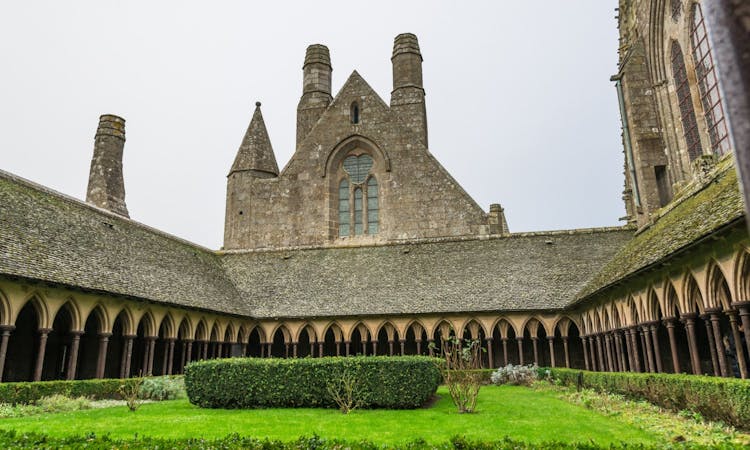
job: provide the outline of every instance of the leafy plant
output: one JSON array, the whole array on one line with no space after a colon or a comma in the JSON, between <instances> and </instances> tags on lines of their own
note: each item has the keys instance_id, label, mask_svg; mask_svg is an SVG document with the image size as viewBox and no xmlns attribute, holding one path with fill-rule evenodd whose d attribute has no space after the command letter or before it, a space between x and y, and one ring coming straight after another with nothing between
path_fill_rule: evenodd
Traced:
<instances>
[{"instance_id":1,"label":"leafy plant","mask_svg":"<svg viewBox=\"0 0 750 450\"><path fill-rule=\"evenodd\" d=\"M118 392L122 397L125 401L129 411L134 412L139 408L143 401L139 397L140 389L143 383L143 379L139 378L136 382L132 383L123 383L118 390Z\"/></svg>"},{"instance_id":2,"label":"leafy plant","mask_svg":"<svg viewBox=\"0 0 750 450\"><path fill-rule=\"evenodd\" d=\"M348 414L361 405L360 392L359 383L355 374L350 370L343 370L339 376L328 381L327 390L343 414Z\"/></svg>"},{"instance_id":3,"label":"leafy plant","mask_svg":"<svg viewBox=\"0 0 750 450\"><path fill-rule=\"evenodd\" d=\"M448 389L454 404L460 413L471 413L475 411L478 394L483 381L482 366L482 348L479 340L465 340L453 336L443 340L441 352L444 360L440 367L444 383Z\"/></svg>"},{"instance_id":4,"label":"leafy plant","mask_svg":"<svg viewBox=\"0 0 750 450\"><path fill-rule=\"evenodd\" d=\"M498 385L504 385L502 384L531 386L538 378L538 368L536 364L528 365L515 365L509 364L494 371L491 376L491 383Z\"/></svg>"},{"instance_id":5,"label":"leafy plant","mask_svg":"<svg viewBox=\"0 0 750 450\"><path fill-rule=\"evenodd\" d=\"M140 399L156 400L154 401L172 400L185 397L186 395L183 377L167 376L163 376L144 379L139 392Z\"/></svg>"}]
</instances>

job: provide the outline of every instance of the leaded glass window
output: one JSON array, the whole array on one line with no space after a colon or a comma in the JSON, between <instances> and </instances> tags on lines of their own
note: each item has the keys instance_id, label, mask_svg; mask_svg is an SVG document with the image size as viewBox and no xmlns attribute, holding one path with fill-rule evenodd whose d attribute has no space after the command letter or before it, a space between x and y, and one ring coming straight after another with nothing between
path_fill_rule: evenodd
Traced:
<instances>
[{"instance_id":1,"label":"leaded glass window","mask_svg":"<svg viewBox=\"0 0 750 450\"><path fill-rule=\"evenodd\" d=\"M338 199L338 209L339 217L338 236L343 237L378 234L379 228L379 198L378 183L374 175L370 173L374 163L372 157L366 154L348 156L344 159L343 166L344 178L339 182Z\"/></svg>"},{"instance_id":2,"label":"leaded glass window","mask_svg":"<svg viewBox=\"0 0 750 450\"><path fill-rule=\"evenodd\" d=\"M373 177L370 177L367 183L367 206L368 228L368 234L376 234L378 230L378 188L377 180Z\"/></svg>"},{"instance_id":3,"label":"leaded glass window","mask_svg":"<svg viewBox=\"0 0 750 450\"><path fill-rule=\"evenodd\" d=\"M700 5L695 3L692 10L691 39L691 44L697 79L712 151L720 156L729 150L728 133L718 84L705 24Z\"/></svg>"},{"instance_id":4,"label":"leaded glass window","mask_svg":"<svg viewBox=\"0 0 750 450\"><path fill-rule=\"evenodd\" d=\"M347 179L343 179L339 186L339 236L348 236L350 233L350 213L349 196L349 183Z\"/></svg>"},{"instance_id":5,"label":"leaded glass window","mask_svg":"<svg viewBox=\"0 0 750 450\"><path fill-rule=\"evenodd\" d=\"M680 0L671 0L671 15L673 20L677 20L679 18L682 8L682 1Z\"/></svg>"},{"instance_id":6,"label":"leaded glass window","mask_svg":"<svg viewBox=\"0 0 750 450\"><path fill-rule=\"evenodd\" d=\"M677 41L673 41L671 48L671 58L672 72L679 104L684 136L686 142L688 154L691 161L702 154L702 150L693 103L682 51Z\"/></svg>"}]
</instances>

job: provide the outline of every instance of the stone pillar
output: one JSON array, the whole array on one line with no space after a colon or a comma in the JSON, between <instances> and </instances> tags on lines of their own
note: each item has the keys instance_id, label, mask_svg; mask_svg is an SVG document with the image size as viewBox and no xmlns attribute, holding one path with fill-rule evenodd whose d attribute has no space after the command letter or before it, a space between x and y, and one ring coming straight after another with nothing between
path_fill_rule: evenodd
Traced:
<instances>
[{"instance_id":1,"label":"stone pillar","mask_svg":"<svg viewBox=\"0 0 750 450\"><path fill-rule=\"evenodd\" d=\"M565 366L566 368L570 368L569 350L568 343L568 337L566 336L562 336L564 351L565 362Z\"/></svg>"},{"instance_id":2,"label":"stone pillar","mask_svg":"<svg viewBox=\"0 0 750 450\"><path fill-rule=\"evenodd\" d=\"M32 381L40 381L43 369L44 359L46 351L46 347L48 336L52 329L43 328L38 330L39 332L39 343L37 351L37 355L33 377Z\"/></svg>"},{"instance_id":3,"label":"stone pillar","mask_svg":"<svg viewBox=\"0 0 750 450\"><path fill-rule=\"evenodd\" d=\"M656 367L656 371L659 373L663 373L664 371L662 366L661 353L658 337L658 330L659 322L655 321L649 324L649 328L651 333L651 339L653 347L654 356Z\"/></svg>"},{"instance_id":4,"label":"stone pillar","mask_svg":"<svg viewBox=\"0 0 750 450\"><path fill-rule=\"evenodd\" d=\"M639 349L638 338L637 326L632 326L629 330L631 345L633 356L633 360L635 371L639 373L643 371L642 369Z\"/></svg>"},{"instance_id":5,"label":"stone pillar","mask_svg":"<svg viewBox=\"0 0 750 450\"><path fill-rule=\"evenodd\" d=\"M208 359L208 355L209 341L207 340L202 342L202 358L203 360L207 360Z\"/></svg>"},{"instance_id":6,"label":"stone pillar","mask_svg":"<svg viewBox=\"0 0 750 450\"><path fill-rule=\"evenodd\" d=\"M742 341L738 327L737 318L737 311L731 310L726 312L730 322L730 326L735 345L735 351L741 376L744 379L748 378L747 368Z\"/></svg>"},{"instance_id":7,"label":"stone pillar","mask_svg":"<svg viewBox=\"0 0 750 450\"><path fill-rule=\"evenodd\" d=\"M650 351L646 343L646 337L645 339L643 328L639 326L636 330L637 341L639 341L641 350L643 357L643 366L644 364L643 371L646 372L651 372L650 363L649 357Z\"/></svg>"},{"instance_id":8,"label":"stone pillar","mask_svg":"<svg viewBox=\"0 0 750 450\"><path fill-rule=\"evenodd\" d=\"M669 338L670 346L671 357L673 366L673 370L676 374L681 372L679 357L676 341L674 326L674 317L664 318L663 323L667 330Z\"/></svg>"},{"instance_id":9,"label":"stone pillar","mask_svg":"<svg viewBox=\"0 0 750 450\"><path fill-rule=\"evenodd\" d=\"M320 342L318 343L319 357L323 357L324 355L324 343L322 342Z\"/></svg>"},{"instance_id":10,"label":"stone pillar","mask_svg":"<svg viewBox=\"0 0 750 450\"><path fill-rule=\"evenodd\" d=\"M590 371L588 370L592 370L590 366L589 360L588 343L588 338L585 336L581 336L580 338L582 342L583 354L584 358L585 370Z\"/></svg>"},{"instance_id":11,"label":"stone pillar","mask_svg":"<svg viewBox=\"0 0 750 450\"><path fill-rule=\"evenodd\" d=\"M272 357L272 343L267 343L266 345L267 357L270 358Z\"/></svg>"},{"instance_id":12,"label":"stone pillar","mask_svg":"<svg viewBox=\"0 0 750 450\"><path fill-rule=\"evenodd\" d=\"M401 339L399 342L400 346L400 355L403 356L405 355L405 345L406 341L405 339Z\"/></svg>"},{"instance_id":13,"label":"stone pillar","mask_svg":"<svg viewBox=\"0 0 750 450\"><path fill-rule=\"evenodd\" d=\"M516 337L518 349L519 357L519 363L520 365L524 365L523 346L523 337Z\"/></svg>"},{"instance_id":14,"label":"stone pillar","mask_svg":"<svg viewBox=\"0 0 750 450\"><path fill-rule=\"evenodd\" d=\"M597 356L595 338L593 334L588 336L589 348L591 368L592 371L597 371L599 368L597 364Z\"/></svg>"},{"instance_id":15,"label":"stone pillar","mask_svg":"<svg viewBox=\"0 0 750 450\"><path fill-rule=\"evenodd\" d=\"M488 360L488 364L490 369L494 368L494 358L492 346L492 340L491 338L487 338L486 340L485 338L487 348Z\"/></svg>"},{"instance_id":16,"label":"stone pillar","mask_svg":"<svg viewBox=\"0 0 750 450\"><path fill-rule=\"evenodd\" d=\"M655 365L650 334L650 330L648 325L643 325L641 329L642 337L644 343L645 349L645 353L648 364L647 364L649 372L655 372Z\"/></svg>"},{"instance_id":17,"label":"stone pillar","mask_svg":"<svg viewBox=\"0 0 750 450\"><path fill-rule=\"evenodd\" d=\"M534 364L539 365L538 352L538 337L535 336L531 338L532 340L534 362Z\"/></svg>"},{"instance_id":18,"label":"stone pillar","mask_svg":"<svg viewBox=\"0 0 750 450\"><path fill-rule=\"evenodd\" d=\"M1 337L0 335L0 381L1 383L4 373L4 368L7 354L7 350L9 338L11 333L16 327L12 325L2 325L0 328Z\"/></svg>"},{"instance_id":19,"label":"stone pillar","mask_svg":"<svg viewBox=\"0 0 750 450\"><path fill-rule=\"evenodd\" d=\"M749 356L750 354L750 301L743 302L739 302L735 303L738 308L740 319L742 325L744 337L744 342ZM738 348L742 346L742 342L737 342L736 345Z\"/></svg>"},{"instance_id":20,"label":"stone pillar","mask_svg":"<svg viewBox=\"0 0 750 450\"><path fill-rule=\"evenodd\" d=\"M224 350L223 342L220 342L220 341L216 343L215 354L214 358L222 358L223 356L223 348Z\"/></svg>"},{"instance_id":21,"label":"stone pillar","mask_svg":"<svg viewBox=\"0 0 750 450\"><path fill-rule=\"evenodd\" d=\"M695 320L698 314L692 313L681 315L681 320L684 322L688 339L691 362L693 374L701 374L700 360L698 354L697 339L695 329Z\"/></svg>"},{"instance_id":22,"label":"stone pillar","mask_svg":"<svg viewBox=\"0 0 750 450\"><path fill-rule=\"evenodd\" d=\"M80 337L85 333L82 331L70 331L71 339L71 346L70 346L67 364L66 377L67 380L74 380L76 375L77 369L77 364L80 342Z\"/></svg>"},{"instance_id":23,"label":"stone pillar","mask_svg":"<svg viewBox=\"0 0 750 450\"><path fill-rule=\"evenodd\" d=\"M172 338L167 341L167 351L164 353L167 353L167 360L164 366L166 373L166 375L172 375L173 371L174 350L175 344L175 340L176 339Z\"/></svg>"},{"instance_id":24,"label":"stone pillar","mask_svg":"<svg viewBox=\"0 0 750 450\"><path fill-rule=\"evenodd\" d=\"M186 361L182 368L184 372L184 368L185 364L190 363L192 359L192 352L193 340L189 339L184 341L186 348Z\"/></svg>"},{"instance_id":25,"label":"stone pillar","mask_svg":"<svg viewBox=\"0 0 750 450\"><path fill-rule=\"evenodd\" d=\"M595 335L596 348L597 346L598 362L600 371L607 371L604 359L605 358L604 354L601 336L601 332Z\"/></svg>"},{"instance_id":26,"label":"stone pillar","mask_svg":"<svg viewBox=\"0 0 750 450\"><path fill-rule=\"evenodd\" d=\"M130 377L133 346L135 335L128 335L123 337L124 339L122 356L120 370L121 368L120 378L126 378Z\"/></svg>"},{"instance_id":27,"label":"stone pillar","mask_svg":"<svg viewBox=\"0 0 750 450\"><path fill-rule=\"evenodd\" d=\"M416 347L417 355L422 355L422 341L421 339L417 339L416 342Z\"/></svg>"},{"instance_id":28,"label":"stone pillar","mask_svg":"<svg viewBox=\"0 0 750 450\"><path fill-rule=\"evenodd\" d=\"M508 366L508 350L507 346L508 338L503 336L502 340L503 350L504 366Z\"/></svg>"},{"instance_id":29,"label":"stone pillar","mask_svg":"<svg viewBox=\"0 0 750 450\"><path fill-rule=\"evenodd\" d=\"M373 340L372 343L372 350L373 356L377 356L377 340Z\"/></svg>"},{"instance_id":30,"label":"stone pillar","mask_svg":"<svg viewBox=\"0 0 750 450\"><path fill-rule=\"evenodd\" d=\"M389 340L388 342L389 348L389 356L393 356L394 352L394 342L393 340Z\"/></svg>"},{"instance_id":31,"label":"stone pillar","mask_svg":"<svg viewBox=\"0 0 750 450\"><path fill-rule=\"evenodd\" d=\"M351 341L345 341L345 356L350 356L350 349Z\"/></svg>"},{"instance_id":32,"label":"stone pillar","mask_svg":"<svg viewBox=\"0 0 750 450\"><path fill-rule=\"evenodd\" d=\"M611 338L608 332L603 334L603 335L606 352L605 357L606 355L606 365L607 371L612 372L614 371L613 358L611 348Z\"/></svg>"},{"instance_id":33,"label":"stone pillar","mask_svg":"<svg viewBox=\"0 0 750 450\"><path fill-rule=\"evenodd\" d=\"M292 342L292 356L293 358L297 358L298 356L298 342Z\"/></svg>"},{"instance_id":34,"label":"stone pillar","mask_svg":"<svg viewBox=\"0 0 750 450\"><path fill-rule=\"evenodd\" d=\"M547 336L549 348L550 356L550 362L552 368L556 367L554 348L554 336Z\"/></svg>"},{"instance_id":35,"label":"stone pillar","mask_svg":"<svg viewBox=\"0 0 750 450\"><path fill-rule=\"evenodd\" d=\"M107 351L109 338L113 334L109 333L99 333L99 343L97 363L97 367L95 377L96 378L100 379L104 377L106 362Z\"/></svg>"},{"instance_id":36,"label":"stone pillar","mask_svg":"<svg viewBox=\"0 0 750 450\"><path fill-rule=\"evenodd\" d=\"M716 350L721 376L726 377L730 376L724 348L720 325L720 321L721 319L719 314L722 309L713 309L709 311L713 331L714 341L716 346Z\"/></svg>"},{"instance_id":37,"label":"stone pillar","mask_svg":"<svg viewBox=\"0 0 750 450\"><path fill-rule=\"evenodd\" d=\"M148 347L148 354L146 371L143 376L153 376L153 368L155 348L156 337L150 337L147 339Z\"/></svg>"},{"instance_id":38,"label":"stone pillar","mask_svg":"<svg viewBox=\"0 0 750 450\"><path fill-rule=\"evenodd\" d=\"M430 357L434 356L434 348L433 350L434 344L434 339L428 339L428 352Z\"/></svg>"},{"instance_id":39,"label":"stone pillar","mask_svg":"<svg viewBox=\"0 0 750 450\"><path fill-rule=\"evenodd\" d=\"M714 339L713 330L711 324L710 317L707 313L700 316L700 317L704 322L706 328L706 332L709 344L709 348L714 376L721 376L717 355L716 348L716 344Z\"/></svg>"}]
</instances>

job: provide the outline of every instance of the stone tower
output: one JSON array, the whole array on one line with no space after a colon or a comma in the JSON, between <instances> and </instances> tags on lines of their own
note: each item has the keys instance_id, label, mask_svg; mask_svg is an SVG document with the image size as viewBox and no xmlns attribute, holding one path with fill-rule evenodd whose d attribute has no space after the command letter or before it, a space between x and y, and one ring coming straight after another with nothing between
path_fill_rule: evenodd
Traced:
<instances>
[{"instance_id":1,"label":"stone tower","mask_svg":"<svg viewBox=\"0 0 750 450\"><path fill-rule=\"evenodd\" d=\"M303 94L299 102L297 110L297 127L296 140L297 146L305 138L331 102L332 78L332 69L329 50L325 45L314 44L307 47L303 68Z\"/></svg>"},{"instance_id":2,"label":"stone tower","mask_svg":"<svg viewBox=\"0 0 750 450\"><path fill-rule=\"evenodd\" d=\"M119 116L105 114L101 116L95 137L94 153L92 158L87 192L86 201L95 205L126 217L130 217L125 202L125 193L122 164L123 152L125 140L125 120Z\"/></svg>"},{"instance_id":3,"label":"stone tower","mask_svg":"<svg viewBox=\"0 0 750 450\"><path fill-rule=\"evenodd\" d=\"M232 247L242 245L243 239L253 220L257 220L256 213L253 208L252 196L254 184L278 177L279 170L262 115L260 102L256 102L256 107L233 164L228 175L226 213L225 218L225 245Z\"/></svg>"},{"instance_id":4,"label":"stone tower","mask_svg":"<svg viewBox=\"0 0 750 450\"><path fill-rule=\"evenodd\" d=\"M417 38L413 33L402 33L395 38L392 56L393 82L393 89L390 103L391 109L399 118L405 124L420 136L424 145L428 147L427 134L427 126L425 102L425 92L423 87L422 66L423 59L420 50Z\"/></svg>"}]
</instances>

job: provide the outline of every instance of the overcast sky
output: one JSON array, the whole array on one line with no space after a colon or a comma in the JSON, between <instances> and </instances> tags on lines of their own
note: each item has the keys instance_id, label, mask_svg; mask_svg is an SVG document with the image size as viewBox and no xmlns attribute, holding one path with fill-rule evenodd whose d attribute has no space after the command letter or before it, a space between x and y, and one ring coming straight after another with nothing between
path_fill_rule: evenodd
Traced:
<instances>
[{"instance_id":1,"label":"overcast sky","mask_svg":"<svg viewBox=\"0 0 750 450\"><path fill-rule=\"evenodd\" d=\"M263 101L262 110L279 166L284 167L294 150L296 105L301 94L302 65L306 46L315 42L327 45L331 51L334 94L355 68L388 104L392 85L390 58L394 36L405 31L417 34L423 55L430 151L486 211L491 203L502 203L512 232L618 225L624 210L621 199L623 162L616 92L608 78L617 71L616 1L593 0L501 1L348 1L286 2L98 1L1 2L0 9L0 168L83 200L99 114L117 114L127 119L124 167L127 206L133 219L214 249L222 246L226 177L253 111L255 101Z\"/></svg>"}]
</instances>

